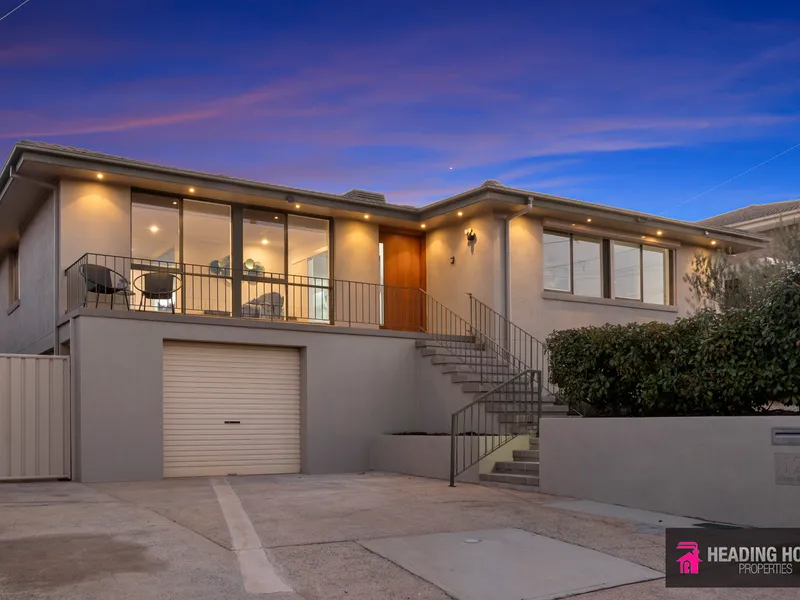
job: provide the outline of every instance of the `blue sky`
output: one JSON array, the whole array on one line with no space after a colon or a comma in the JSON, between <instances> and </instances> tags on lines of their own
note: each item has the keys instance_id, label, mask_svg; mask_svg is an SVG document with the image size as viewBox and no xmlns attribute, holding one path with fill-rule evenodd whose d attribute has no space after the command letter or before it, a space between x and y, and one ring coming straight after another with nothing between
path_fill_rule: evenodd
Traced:
<instances>
[{"instance_id":1,"label":"blue sky","mask_svg":"<svg viewBox=\"0 0 800 600\"><path fill-rule=\"evenodd\" d=\"M525 2L307 2L167 0L32 0L0 24L0 152L5 156L18 138L38 139L187 168L333 192L359 187L384 192L393 203L422 204L472 187L489 178L518 187L691 220L750 204L800 198L800 147L710 193L688 200L800 142L800 4L793 2L715 2L672 0ZM1 16L22 0L0 0Z\"/></svg>"}]
</instances>

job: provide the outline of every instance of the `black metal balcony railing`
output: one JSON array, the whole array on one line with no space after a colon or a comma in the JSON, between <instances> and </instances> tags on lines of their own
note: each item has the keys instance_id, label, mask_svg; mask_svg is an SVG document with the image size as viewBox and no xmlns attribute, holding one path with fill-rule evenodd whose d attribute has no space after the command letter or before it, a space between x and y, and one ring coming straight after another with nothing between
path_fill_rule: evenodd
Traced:
<instances>
[{"instance_id":1,"label":"black metal balcony railing","mask_svg":"<svg viewBox=\"0 0 800 600\"><path fill-rule=\"evenodd\" d=\"M279 273L98 254L86 254L66 270L67 313L82 307L122 310L307 323L372 326L382 326L393 330L424 331L425 300L420 289Z\"/></svg>"}]
</instances>

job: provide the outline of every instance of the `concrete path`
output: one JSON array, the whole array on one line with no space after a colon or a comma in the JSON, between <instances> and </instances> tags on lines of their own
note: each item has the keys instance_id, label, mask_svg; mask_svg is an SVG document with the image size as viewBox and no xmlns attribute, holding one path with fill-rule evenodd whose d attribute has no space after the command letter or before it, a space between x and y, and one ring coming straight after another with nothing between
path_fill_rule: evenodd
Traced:
<instances>
[{"instance_id":1,"label":"concrete path","mask_svg":"<svg viewBox=\"0 0 800 600\"><path fill-rule=\"evenodd\" d=\"M564 498L463 484L451 489L442 481L373 473L361 475L245 477L226 478L272 563L276 576L294 592L254 595L246 592L230 530L210 479L189 479L154 482L86 485L71 483L0 484L0 599L105 600L109 598L181 600L241 600L261 597L270 600L387 600L398 599L446 600L449 596L437 586L364 547L376 539L512 528L591 549L662 573L664 557L664 536L655 527L645 528L631 520L547 506ZM795 599L798 590L793 590L715 590L666 590L661 579L577 596L582 600L674 599L691 600Z\"/></svg>"}]
</instances>

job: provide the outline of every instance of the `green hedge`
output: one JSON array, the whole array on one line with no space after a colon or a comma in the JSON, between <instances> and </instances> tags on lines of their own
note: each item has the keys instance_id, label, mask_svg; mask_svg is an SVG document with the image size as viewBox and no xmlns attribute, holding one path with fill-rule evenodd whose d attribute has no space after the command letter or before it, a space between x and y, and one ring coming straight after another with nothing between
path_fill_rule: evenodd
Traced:
<instances>
[{"instance_id":1,"label":"green hedge","mask_svg":"<svg viewBox=\"0 0 800 600\"><path fill-rule=\"evenodd\" d=\"M738 415L759 413L771 400L797 405L800 398L800 272L793 272L784 279L773 284L765 301L757 307L731 310L721 313L706 311L678 320L672 325L657 323L612 325L558 331L548 336L546 346L550 362L550 382L558 386L560 398L582 412L610 416Z\"/></svg>"}]
</instances>

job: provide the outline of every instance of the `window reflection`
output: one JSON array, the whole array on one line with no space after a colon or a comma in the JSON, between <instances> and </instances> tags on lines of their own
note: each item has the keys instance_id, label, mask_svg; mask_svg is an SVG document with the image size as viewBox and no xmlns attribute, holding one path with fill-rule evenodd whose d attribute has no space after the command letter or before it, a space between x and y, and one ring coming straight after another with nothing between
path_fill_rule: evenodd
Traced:
<instances>
[{"instance_id":1,"label":"window reflection","mask_svg":"<svg viewBox=\"0 0 800 600\"><path fill-rule=\"evenodd\" d=\"M669 288L668 281L669 276L668 261L669 252L667 249L644 246L642 255L643 275L643 282L644 302L656 304L669 304L668 292Z\"/></svg>"},{"instance_id":2,"label":"window reflection","mask_svg":"<svg viewBox=\"0 0 800 600\"><path fill-rule=\"evenodd\" d=\"M596 240L583 239L575 237L573 241L573 276L574 294L593 297L602 297L601 266L602 250L601 243Z\"/></svg>"},{"instance_id":3,"label":"window reflection","mask_svg":"<svg viewBox=\"0 0 800 600\"><path fill-rule=\"evenodd\" d=\"M549 290L566 291L571 291L570 280L570 237L567 235L544 233L543 240L544 270L544 287Z\"/></svg>"}]
</instances>

